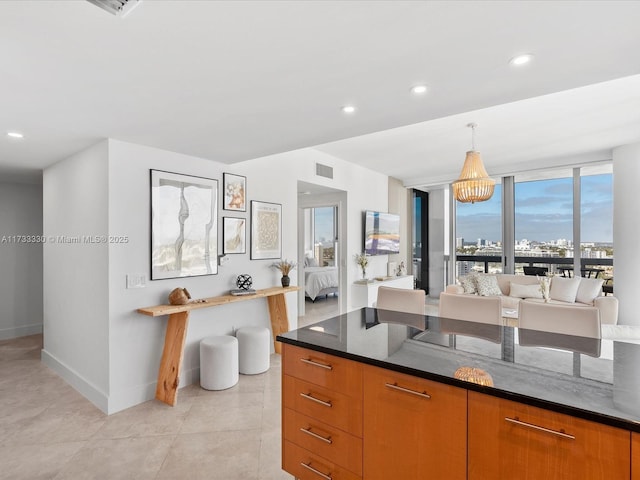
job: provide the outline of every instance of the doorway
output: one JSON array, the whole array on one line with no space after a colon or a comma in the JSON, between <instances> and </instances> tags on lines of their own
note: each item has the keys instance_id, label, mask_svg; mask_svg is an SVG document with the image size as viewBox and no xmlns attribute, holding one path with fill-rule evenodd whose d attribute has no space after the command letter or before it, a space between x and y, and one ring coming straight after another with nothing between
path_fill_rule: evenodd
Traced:
<instances>
[{"instance_id":1,"label":"doorway","mask_svg":"<svg viewBox=\"0 0 640 480\"><path fill-rule=\"evenodd\" d=\"M338 315L346 310L346 267L345 256L346 240L343 232L346 232L345 219L346 192L310 184L299 182L298 206L299 210L298 221L298 283L301 288L299 296L299 326L313 323Z\"/></svg>"}]
</instances>

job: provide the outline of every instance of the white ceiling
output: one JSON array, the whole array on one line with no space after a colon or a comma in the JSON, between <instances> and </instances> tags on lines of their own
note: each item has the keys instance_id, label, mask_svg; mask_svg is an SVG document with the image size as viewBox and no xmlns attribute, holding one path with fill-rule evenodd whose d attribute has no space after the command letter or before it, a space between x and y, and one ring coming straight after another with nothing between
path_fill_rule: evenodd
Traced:
<instances>
[{"instance_id":1,"label":"white ceiling","mask_svg":"<svg viewBox=\"0 0 640 480\"><path fill-rule=\"evenodd\" d=\"M103 138L108 137L229 163L320 144L319 149L405 180L406 184L429 183L458 171L470 142L469 121L479 122L477 145L491 174L505 172L533 159L541 164L565 156L601 160L615 145L640 141L639 77L621 78L640 74L639 1L496 1L419 2L415 1L192 1L146 0L125 18L114 17L86 1L0 1L0 7L0 178L35 177L45 167ZM521 52L535 53L534 63L516 70L507 61ZM410 86L423 81L431 87L428 94L418 99L409 93ZM339 108L349 102L358 106L356 114L345 117ZM15 141L3 136L9 129L24 132L25 140ZM549 94L616 79L621 80L558 94Z\"/></svg>"}]
</instances>

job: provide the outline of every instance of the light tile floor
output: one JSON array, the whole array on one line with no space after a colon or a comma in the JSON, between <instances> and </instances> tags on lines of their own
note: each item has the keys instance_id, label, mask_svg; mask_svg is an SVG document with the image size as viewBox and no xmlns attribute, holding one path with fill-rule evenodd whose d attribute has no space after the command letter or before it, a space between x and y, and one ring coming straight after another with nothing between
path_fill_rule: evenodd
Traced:
<instances>
[{"instance_id":1,"label":"light tile floor","mask_svg":"<svg viewBox=\"0 0 640 480\"><path fill-rule=\"evenodd\" d=\"M109 416L104 414L40 362L42 335L0 341L0 479L23 480L41 479L72 480L160 479L289 480L294 478L281 470L281 364L279 355L272 355L270 370L261 375L242 376L234 388L217 392L207 391L194 384L180 389L178 405L174 408L153 400Z\"/></svg>"}]
</instances>

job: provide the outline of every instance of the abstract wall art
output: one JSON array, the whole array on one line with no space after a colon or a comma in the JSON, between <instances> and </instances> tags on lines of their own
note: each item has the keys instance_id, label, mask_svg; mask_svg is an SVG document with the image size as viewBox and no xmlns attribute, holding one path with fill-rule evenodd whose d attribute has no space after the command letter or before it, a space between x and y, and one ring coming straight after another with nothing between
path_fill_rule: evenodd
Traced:
<instances>
[{"instance_id":1,"label":"abstract wall art","mask_svg":"<svg viewBox=\"0 0 640 480\"><path fill-rule=\"evenodd\" d=\"M281 204L257 201L251 201L251 259L270 259L281 258L282 254L281 222L282 212L282 208Z\"/></svg>"},{"instance_id":2,"label":"abstract wall art","mask_svg":"<svg viewBox=\"0 0 640 480\"><path fill-rule=\"evenodd\" d=\"M151 170L151 280L217 274L218 219L217 215L218 181L211 179L156 170Z\"/></svg>"}]
</instances>

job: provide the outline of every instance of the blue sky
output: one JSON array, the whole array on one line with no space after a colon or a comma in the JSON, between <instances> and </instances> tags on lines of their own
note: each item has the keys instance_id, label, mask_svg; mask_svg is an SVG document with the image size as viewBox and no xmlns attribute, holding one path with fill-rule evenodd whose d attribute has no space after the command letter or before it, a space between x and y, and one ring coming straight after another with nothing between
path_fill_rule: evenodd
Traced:
<instances>
[{"instance_id":1,"label":"blue sky","mask_svg":"<svg viewBox=\"0 0 640 480\"><path fill-rule=\"evenodd\" d=\"M515 183L516 215L515 235L517 240L525 238L529 240L542 241L556 240L560 238L572 240L572 178L564 178L541 181ZM613 209L612 174L582 176L582 200L581 204L582 220L581 232L582 242L612 242L612 221ZM496 185L495 193L489 201L473 204L457 204L457 227L456 236L465 238L465 242L474 242L479 238L495 241L501 240L501 185Z\"/></svg>"}]
</instances>

